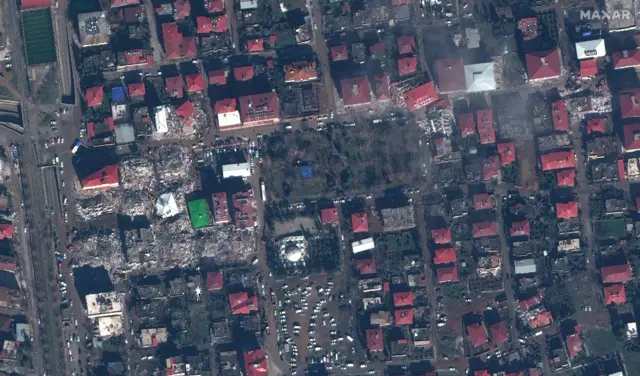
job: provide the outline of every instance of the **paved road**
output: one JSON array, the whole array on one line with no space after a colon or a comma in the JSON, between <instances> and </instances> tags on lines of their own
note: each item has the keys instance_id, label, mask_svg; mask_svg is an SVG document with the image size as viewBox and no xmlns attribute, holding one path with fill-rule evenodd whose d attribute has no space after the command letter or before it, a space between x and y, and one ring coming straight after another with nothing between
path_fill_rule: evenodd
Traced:
<instances>
[{"instance_id":1,"label":"paved road","mask_svg":"<svg viewBox=\"0 0 640 376\"><path fill-rule=\"evenodd\" d=\"M52 8L52 16L54 27L54 34L56 41L56 51L61 83L62 95L68 97L73 95L73 84L69 48L69 43L67 23L67 0L59 0L59 8Z\"/></svg>"},{"instance_id":2,"label":"paved road","mask_svg":"<svg viewBox=\"0 0 640 376\"><path fill-rule=\"evenodd\" d=\"M316 0L308 0L309 11L312 17L313 31L314 34L312 46L317 55L323 77L323 82L327 96L329 111L331 111L335 114L344 112L343 106L338 107L336 100L339 98L334 83L331 73L329 57L329 53L323 33L323 17L322 10L325 8L323 2Z\"/></svg>"}]
</instances>

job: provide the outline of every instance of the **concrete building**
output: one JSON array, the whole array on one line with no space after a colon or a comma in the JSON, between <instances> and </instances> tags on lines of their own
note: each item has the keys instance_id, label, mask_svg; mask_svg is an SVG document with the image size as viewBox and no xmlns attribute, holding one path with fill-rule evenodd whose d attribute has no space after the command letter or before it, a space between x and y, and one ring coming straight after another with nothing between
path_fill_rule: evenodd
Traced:
<instances>
[{"instance_id":1,"label":"concrete building","mask_svg":"<svg viewBox=\"0 0 640 376\"><path fill-rule=\"evenodd\" d=\"M536 267L535 260L532 258L528 258L530 259L517 260L514 262L515 268L515 274L517 275L528 274L532 274L536 273L537 268Z\"/></svg>"},{"instance_id":2,"label":"concrete building","mask_svg":"<svg viewBox=\"0 0 640 376\"><path fill-rule=\"evenodd\" d=\"M373 249L375 245L373 238L367 238L352 243L352 249L354 254L355 254Z\"/></svg>"},{"instance_id":3,"label":"concrete building","mask_svg":"<svg viewBox=\"0 0 640 376\"><path fill-rule=\"evenodd\" d=\"M224 165L222 166L223 178L225 179L233 177L238 177L245 178L251 176L250 167L248 162L243 162L245 163L240 163Z\"/></svg>"},{"instance_id":4,"label":"concrete building","mask_svg":"<svg viewBox=\"0 0 640 376\"><path fill-rule=\"evenodd\" d=\"M108 44L111 30L109 22L106 15L106 11L98 11L96 12L91 12L78 14L79 40L82 47L90 47Z\"/></svg>"}]
</instances>

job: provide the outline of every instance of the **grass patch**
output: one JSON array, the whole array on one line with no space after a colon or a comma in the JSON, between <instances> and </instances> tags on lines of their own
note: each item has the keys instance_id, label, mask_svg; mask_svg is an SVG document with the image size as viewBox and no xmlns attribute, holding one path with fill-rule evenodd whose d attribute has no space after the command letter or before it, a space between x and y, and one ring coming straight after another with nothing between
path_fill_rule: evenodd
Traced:
<instances>
[{"instance_id":1,"label":"grass patch","mask_svg":"<svg viewBox=\"0 0 640 376\"><path fill-rule=\"evenodd\" d=\"M54 62L56 61L56 53L53 32L52 18L50 9L43 9L21 12L23 32L26 47L27 61L28 65L35 65Z\"/></svg>"}]
</instances>

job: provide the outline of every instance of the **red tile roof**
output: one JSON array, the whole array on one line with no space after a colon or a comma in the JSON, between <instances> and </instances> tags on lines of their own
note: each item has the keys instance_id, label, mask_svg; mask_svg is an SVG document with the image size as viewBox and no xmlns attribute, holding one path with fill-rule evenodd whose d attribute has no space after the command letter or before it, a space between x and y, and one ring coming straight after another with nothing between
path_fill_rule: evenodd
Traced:
<instances>
[{"instance_id":1,"label":"red tile roof","mask_svg":"<svg viewBox=\"0 0 640 376\"><path fill-rule=\"evenodd\" d=\"M582 351L583 347L582 339L580 338L579 334L576 333L568 336L567 335L566 342L569 357L572 359L576 357Z\"/></svg>"},{"instance_id":2,"label":"red tile roof","mask_svg":"<svg viewBox=\"0 0 640 376\"><path fill-rule=\"evenodd\" d=\"M265 93L245 96L239 98L241 118L244 125L259 126L272 124L280 120L280 110L278 97L275 92L269 92Z\"/></svg>"},{"instance_id":3,"label":"red tile roof","mask_svg":"<svg viewBox=\"0 0 640 376\"><path fill-rule=\"evenodd\" d=\"M226 69L219 69L217 70L213 70L208 72L208 77L210 86L211 85L225 85L226 83L226 76L227 72Z\"/></svg>"},{"instance_id":4,"label":"red tile roof","mask_svg":"<svg viewBox=\"0 0 640 376\"><path fill-rule=\"evenodd\" d=\"M258 309L257 300L255 296L249 297L248 292L239 292L235 293L232 293L228 296L232 314L248 314L252 311L257 311Z\"/></svg>"},{"instance_id":5,"label":"red tile roof","mask_svg":"<svg viewBox=\"0 0 640 376\"><path fill-rule=\"evenodd\" d=\"M256 39L253 39L247 40L247 48L249 53L254 53L264 51L264 40L260 38Z\"/></svg>"},{"instance_id":6,"label":"red tile roof","mask_svg":"<svg viewBox=\"0 0 640 376\"><path fill-rule=\"evenodd\" d=\"M470 135L475 134L476 130L476 124L473 113L463 113L458 115L457 119L461 134L462 137L466 137Z\"/></svg>"},{"instance_id":7,"label":"red tile roof","mask_svg":"<svg viewBox=\"0 0 640 376\"><path fill-rule=\"evenodd\" d=\"M403 309L398 309L394 311L395 324L398 325L411 325L413 324L414 312L414 308L405 308Z\"/></svg>"},{"instance_id":8,"label":"red tile roof","mask_svg":"<svg viewBox=\"0 0 640 376\"><path fill-rule=\"evenodd\" d=\"M366 211L361 213L353 213L351 217L352 229L354 233L363 232L367 232L368 230L368 219Z\"/></svg>"},{"instance_id":9,"label":"red tile roof","mask_svg":"<svg viewBox=\"0 0 640 376\"><path fill-rule=\"evenodd\" d=\"M397 38L398 54L400 55L413 53L415 49L415 38L412 36L408 35L406 36L400 36Z\"/></svg>"},{"instance_id":10,"label":"red tile roof","mask_svg":"<svg viewBox=\"0 0 640 376\"><path fill-rule=\"evenodd\" d=\"M445 93L466 90L466 85L464 67L462 57L455 57L457 58L442 59L436 60L436 72L438 79L438 86L441 93Z\"/></svg>"},{"instance_id":11,"label":"red tile roof","mask_svg":"<svg viewBox=\"0 0 640 376\"><path fill-rule=\"evenodd\" d=\"M508 165L515 162L516 156L515 144L512 141L507 143L501 143L497 144L497 150L500 155L501 162L503 166Z\"/></svg>"},{"instance_id":12,"label":"red tile roof","mask_svg":"<svg viewBox=\"0 0 640 376\"><path fill-rule=\"evenodd\" d=\"M81 180L82 189L110 188L119 186L119 178L118 169L116 165L108 165L97 171L89 175Z\"/></svg>"},{"instance_id":13,"label":"red tile roof","mask_svg":"<svg viewBox=\"0 0 640 376\"><path fill-rule=\"evenodd\" d=\"M339 222L339 219L338 212L337 208L327 208L321 210L321 219L323 224L334 224Z\"/></svg>"},{"instance_id":14,"label":"red tile roof","mask_svg":"<svg viewBox=\"0 0 640 376\"><path fill-rule=\"evenodd\" d=\"M413 306L413 296L411 291L405 291L401 292L395 292L393 295L394 307L402 307Z\"/></svg>"},{"instance_id":15,"label":"red tile roof","mask_svg":"<svg viewBox=\"0 0 640 376\"><path fill-rule=\"evenodd\" d=\"M11 239L13 235L15 229L15 225L11 224L0 224L0 239Z\"/></svg>"},{"instance_id":16,"label":"red tile roof","mask_svg":"<svg viewBox=\"0 0 640 376\"><path fill-rule=\"evenodd\" d=\"M367 347L369 350L375 352L384 350L384 340L382 330L382 328L375 328L371 329L366 329L366 337Z\"/></svg>"},{"instance_id":17,"label":"red tile roof","mask_svg":"<svg viewBox=\"0 0 640 376\"><path fill-rule=\"evenodd\" d=\"M559 131L568 131L568 115L566 111L565 106L564 100L559 100L552 103L552 111L551 111L553 122L554 130Z\"/></svg>"},{"instance_id":18,"label":"red tile roof","mask_svg":"<svg viewBox=\"0 0 640 376\"><path fill-rule=\"evenodd\" d=\"M364 259L356 260L356 267L360 275L375 274L376 272L376 264L375 259L371 258L367 259Z\"/></svg>"},{"instance_id":19,"label":"red tile roof","mask_svg":"<svg viewBox=\"0 0 640 376\"><path fill-rule=\"evenodd\" d=\"M165 80L165 86L168 93L170 97L178 98L182 98L184 93L183 92L183 82L181 76L176 76L172 77L167 77Z\"/></svg>"},{"instance_id":20,"label":"red tile roof","mask_svg":"<svg viewBox=\"0 0 640 376\"><path fill-rule=\"evenodd\" d=\"M401 58L397 60L398 65L399 75L401 76L405 76L410 74L416 72L417 66L417 58L414 56L411 56L407 57Z\"/></svg>"},{"instance_id":21,"label":"red tile roof","mask_svg":"<svg viewBox=\"0 0 640 376\"><path fill-rule=\"evenodd\" d=\"M206 16L198 16L196 19L197 29L197 33L200 34L205 34L212 33L213 31L213 25L212 20L210 17Z\"/></svg>"},{"instance_id":22,"label":"red tile roof","mask_svg":"<svg viewBox=\"0 0 640 376\"><path fill-rule=\"evenodd\" d=\"M490 326L491 336L494 344L498 345L507 342L509 338L509 336L505 322L501 321Z\"/></svg>"},{"instance_id":23,"label":"red tile roof","mask_svg":"<svg viewBox=\"0 0 640 376\"><path fill-rule=\"evenodd\" d=\"M219 15L213 18L212 19L212 27L213 27L212 31L216 33L223 33L227 31L228 31L228 20L226 15Z\"/></svg>"},{"instance_id":24,"label":"red tile roof","mask_svg":"<svg viewBox=\"0 0 640 376\"><path fill-rule=\"evenodd\" d=\"M441 248L435 250L434 264L446 264L455 263L457 259L456 251L452 248Z\"/></svg>"},{"instance_id":25,"label":"red tile roof","mask_svg":"<svg viewBox=\"0 0 640 376\"><path fill-rule=\"evenodd\" d=\"M303 82L317 79L318 77L316 67L316 63L313 61L297 61L290 64L284 65L285 81L288 82Z\"/></svg>"},{"instance_id":26,"label":"red tile roof","mask_svg":"<svg viewBox=\"0 0 640 376\"><path fill-rule=\"evenodd\" d=\"M548 311L542 311L544 312L537 313L534 317L529 320L529 326L533 329L539 328L542 327L549 325L553 323L553 319L552 314Z\"/></svg>"},{"instance_id":27,"label":"red tile roof","mask_svg":"<svg viewBox=\"0 0 640 376\"><path fill-rule=\"evenodd\" d=\"M492 197L488 194L486 193L482 193L484 194L477 194L473 196L474 207L476 210L480 210L489 209L493 208L493 201Z\"/></svg>"},{"instance_id":28,"label":"red tile roof","mask_svg":"<svg viewBox=\"0 0 640 376\"><path fill-rule=\"evenodd\" d=\"M493 156L485 159L483 163L483 177L485 181L496 179L498 178L500 161L498 156Z\"/></svg>"},{"instance_id":29,"label":"red tile roof","mask_svg":"<svg viewBox=\"0 0 640 376\"><path fill-rule=\"evenodd\" d=\"M559 50L557 49L544 51L530 52L525 54L526 65L529 79L533 80L557 77L561 74L561 66Z\"/></svg>"},{"instance_id":30,"label":"red tile roof","mask_svg":"<svg viewBox=\"0 0 640 376\"><path fill-rule=\"evenodd\" d=\"M562 219L570 219L578 217L578 201L570 201L568 202L560 202L556 203L556 212L557 218Z\"/></svg>"},{"instance_id":31,"label":"red tile roof","mask_svg":"<svg viewBox=\"0 0 640 376\"><path fill-rule=\"evenodd\" d=\"M175 110L177 116L178 116L184 119L189 119L193 115L195 111L195 107L191 101L187 100Z\"/></svg>"},{"instance_id":32,"label":"red tile roof","mask_svg":"<svg viewBox=\"0 0 640 376\"><path fill-rule=\"evenodd\" d=\"M195 74L186 75L185 78L188 93L194 93L201 92L203 91L205 87L204 80L201 74L199 73L193 73Z\"/></svg>"},{"instance_id":33,"label":"red tile roof","mask_svg":"<svg viewBox=\"0 0 640 376\"><path fill-rule=\"evenodd\" d=\"M226 98L228 99L223 99L215 102L214 109L215 114L222 114L236 111L236 99L234 98Z\"/></svg>"},{"instance_id":34,"label":"red tile roof","mask_svg":"<svg viewBox=\"0 0 640 376\"><path fill-rule=\"evenodd\" d=\"M254 349L256 350L245 351L243 355L246 376L268 376L268 371L267 360L263 349Z\"/></svg>"},{"instance_id":35,"label":"red tile roof","mask_svg":"<svg viewBox=\"0 0 640 376\"><path fill-rule=\"evenodd\" d=\"M475 347L481 346L488 343L488 336L486 328L482 323L474 323L467 326L467 330L470 340L472 346Z\"/></svg>"},{"instance_id":36,"label":"red tile roof","mask_svg":"<svg viewBox=\"0 0 640 376\"><path fill-rule=\"evenodd\" d=\"M623 126L624 140L623 139L624 145L624 149L628 151L632 151L640 149L640 122L635 124L627 124Z\"/></svg>"},{"instance_id":37,"label":"red tile roof","mask_svg":"<svg viewBox=\"0 0 640 376\"><path fill-rule=\"evenodd\" d=\"M523 221L518 222L514 222L511 224L510 231L510 236L512 237L525 236L529 236L530 234L530 223L527 219Z\"/></svg>"},{"instance_id":38,"label":"red tile roof","mask_svg":"<svg viewBox=\"0 0 640 376\"><path fill-rule=\"evenodd\" d=\"M343 100L345 105L354 105L365 104L371 102L370 84L366 76L358 76L360 77L347 78L341 80L341 89Z\"/></svg>"},{"instance_id":39,"label":"red tile roof","mask_svg":"<svg viewBox=\"0 0 640 376\"><path fill-rule=\"evenodd\" d=\"M379 74L374 77L375 89L374 87L375 92L375 96L377 100L388 100L390 97L389 81L389 77L385 74Z\"/></svg>"},{"instance_id":40,"label":"red tile roof","mask_svg":"<svg viewBox=\"0 0 640 376\"><path fill-rule=\"evenodd\" d=\"M607 286L603 288L604 294L604 300L607 305L612 304L621 304L626 302L626 292L624 284L612 284L614 285Z\"/></svg>"},{"instance_id":41,"label":"red tile roof","mask_svg":"<svg viewBox=\"0 0 640 376\"><path fill-rule=\"evenodd\" d=\"M619 283L628 281L632 279L631 266L628 264L609 266L601 268L601 271L603 283Z\"/></svg>"},{"instance_id":42,"label":"red tile roof","mask_svg":"<svg viewBox=\"0 0 640 376\"><path fill-rule=\"evenodd\" d=\"M598 72L597 63L596 59L588 59L584 60L580 60L580 76L583 77L587 77L596 76Z\"/></svg>"},{"instance_id":43,"label":"red tile roof","mask_svg":"<svg viewBox=\"0 0 640 376\"><path fill-rule=\"evenodd\" d=\"M490 376L489 372L486 370L478 370L474 372L474 376Z\"/></svg>"},{"instance_id":44,"label":"red tile roof","mask_svg":"<svg viewBox=\"0 0 640 376\"><path fill-rule=\"evenodd\" d=\"M480 139L480 144L490 144L495 143L496 139L495 131L493 122L494 122L493 112L491 108L476 111L477 113L477 128L479 133Z\"/></svg>"},{"instance_id":45,"label":"red tile roof","mask_svg":"<svg viewBox=\"0 0 640 376\"><path fill-rule=\"evenodd\" d=\"M234 77L236 81L246 81L252 79L254 75L254 69L253 65L248 65L250 66L235 67L233 71L234 73Z\"/></svg>"},{"instance_id":46,"label":"red tile roof","mask_svg":"<svg viewBox=\"0 0 640 376\"><path fill-rule=\"evenodd\" d=\"M588 120L587 121L587 127L586 129L588 134L590 134L596 132L601 133L605 133L607 129L607 118L592 118Z\"/></svg>"},{"instance_id":47,"label":"red tile roof","mask_svg":"<svg viewBox=\"0 0 640 376\"><path fill-rule=\"evenodd\" d=\"M524 18L519 20L518 25L519 30L521 31L523 40L531 40L536 38L538 34L538 23L537 17L530 17Z\"/></svg>"},{"instance_id":48,"label":"red tile roof","mask_svg":"<svg viewBox=\"0 0 640 376\"><path fill-rule=\"evenodd\" d=\"M571 187L575 186L575 182L576 172L574 169L564 169L566 170L561 170L556 172L557 182L558 186L565 187Z\"/></svg>"},{"instance_id":49,"label":"red tile roof","mask_svg":"<svg viewBox=\"0 0 640 376\"><path fill-rule=\"evenodd\" d=\"M209 13L216 13L223 12L225 8L224 9L224 4L223 0L205 0L205 4L206 8Z\"/></svg>"},{"instance_id":50,"label":"red tile roof","mask_svg":"<svg viewBox=\"0 0 640 376\"><path fill-rule=\"evenodd\" d=\"M613 64L615 69L630 67L632 67L640 65L640 49L636 49L632 50L628 50L616 52L612 52Z\"/></svg>"},{"instance_id":51,"label":"red tile roof","mask_svg":"<svg viewBox=\"0 0 640 376\"><path fill-rule=\"evenodd\" d=\"M146 92L144 83L132 83L128 85L128 89L130 97L139 97L144 96Z\"/></svg>"},{"instance_id":52,"label":"red tile roof","mask_svg":"<svg viewBox=\"0 0 640 376\"><path fill-rule=\"evenodd\" d=\"M543 171L549 171L568 168L573 168L576 164L575 160L575 156L572 150L568 151L562 151L554 152L546 154L541 156L542 166Z\"/></svg>"},{"instance_id":53,"label":"red tile roof","mask_svg":"<svg viewBox=\"0 0 640 376\"><path fill-rule=\"evenodd\" d=\"M621 90L619 94L620 107L621 115L623 119L634 117L640 117L640 88L635 88L633 89Z\"/></svg>"},{"instance_id":54,"label":"red tile roof","mask_svg":"<svg viewBox=\"0 0 640 376\"><path fill-rule=\"evenodd\" d=\"M403 95L409 111L413 111L424 108L440 99L436 91L434 81L429 82L421 85L405 92Z\"/></svg>"},{"instance_id":55,"label":"red tile roof","mask_svg":"<svg viewBox=\"0 0 640 376\"><path fill-rule=\"evenodd\" d=\"M443 228L441 229L435 229L431 230L431 235L433 239L433 241L437 244L447 244L451 243L451 229L449 228Z\"/></svg>"},{"instance_id":56,"label":"red tile roof","mask_svg":"<svg viewBox=\"0 0 640 376\"><path fill-rule=\"evenodd\" d=\"M191 10L191 6L189 0L174 0L174 4L175 16L176 19L183 19L189 17Z\"/></svg>"},{"instance_id":57,"label":"red tile roof","mask_svg":"<svg viewBox=\"0 0 640 376\"><path fill-rule=\"evenodd\" d=\"M335 61L343 61L348 59L348 54L346 45L341 45L337 46L331 47L331 52L332 60Z\"/></svg>"},{"instance_id":58,"label":"red tile roof","mask_svg":"<svg viewBox=\"0 0 640 376\"><path fill-rule=\"evenodd\" d=\"M455 264L451 266L442 267L437 269L437 280L439 283L450 282L455 282L459 280L458 275L457 267Z\"/></svg>"},{"instance_id":59,"label":"red tile roof","mask_svg":"<svg viewBox=\"0 0 640 376\"><path fill-rule=\"evenodd\" d=\"M209 272L207 273L206 282L206 286L208 291L218 290L223 288L223 276L221 271L218 271L214 272Z\"/></svg>"},{"instance_id":60,"label":"red tile roof","mask_svg":"<svg viewBox=\"0 0 640 376\"><path fill-rule=\"evenodd\" d=\"M541 303L544 296L544 292L542 290L540 294L524 300L519 301L519 309L523 311L527 311L528 310L534 306Z\"/></svg>"},{"instance_id":61,"label":"red tile roof","mask_svg":"<svg viewBox=\"0 0 640 376\"><path fill-rule=\"evenodd\" d=\"M51 5L51 0L21 0L20 3L20 10L27 10L43 8L50 7Z\"/></svg>"},{"instance_id":62,"label":"red tile roof","mask_svg":"<svg viewBox=\"0 0 640 376\"><path fill-rule=\"evenodd\" d=\"M130 65L148 64L146 65L153 66L153 56L147 53L141 49L137 49L133 50L130 50L123 52L124 58L125 61L119 65L125 66Z\"/></svg>"},{"instance_id":63,"label":"red tile roof","mask_svg":"<svg viewBox=\"0 0 640 376\"><path fill-rule=\"evenodd\" d=\"M477 238L488 237L497 235L497 223L494 221L487 221L481 222L473 223L472 229L473 238Z\"/></svg>"},{"instance_id":64,"label":"red tile roof","mask_svg":"<svg viewBox=\"0 0 640 376\"><path fill-rule=\"evenodd\" d=\"M101 106L104 98L104 91L103 86L93 87L87 88L85 94L85 98L89 107L97 107Z\"/></svg>"},{"instance_id":65,"label":"red tile roof","mask_svg":"<svg viewBox=\"0 0 640 376\"><path fill-rule=\"evenodd\" d=\"M164 42L165 51L168 57L173 59L183 57L195 57L197 53L196 43L194 37L184 37L179 30L178 25L174 22L162 23L162 35Z\"/></svg>"}]
</instances>

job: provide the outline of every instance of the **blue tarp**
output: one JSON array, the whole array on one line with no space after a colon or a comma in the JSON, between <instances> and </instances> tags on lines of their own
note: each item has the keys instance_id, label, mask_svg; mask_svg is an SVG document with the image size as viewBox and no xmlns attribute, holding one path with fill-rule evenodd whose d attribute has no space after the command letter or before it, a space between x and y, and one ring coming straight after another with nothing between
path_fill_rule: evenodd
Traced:
<instances>
[{"instance_id":1,"label":"blue tarp","mask_svg":"<svg viewBox=\"0 0 640 376\"><path fill-rule=\"evenodd\" d=\"M305 166L301 167L301 176L304 178L311 178L312 176L312 170L310 166Z\"/></svg>"},{"instance_id":2,"label":"blue tarp","mask_svg":"<svg viewBox=\"0 0 640 376\"><path fill-rule=\"evenodd\" d=\"M117 101L115 102L124 101L125 99L125 92L123 87L118 86L112 88L112 101Z\"/></svg>"}]
</instances>

